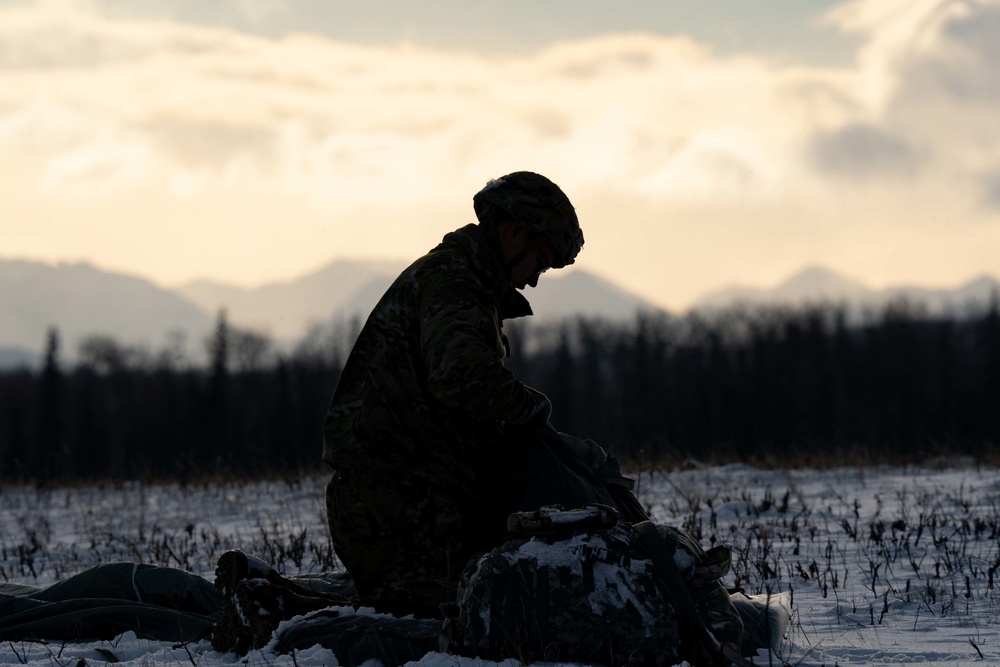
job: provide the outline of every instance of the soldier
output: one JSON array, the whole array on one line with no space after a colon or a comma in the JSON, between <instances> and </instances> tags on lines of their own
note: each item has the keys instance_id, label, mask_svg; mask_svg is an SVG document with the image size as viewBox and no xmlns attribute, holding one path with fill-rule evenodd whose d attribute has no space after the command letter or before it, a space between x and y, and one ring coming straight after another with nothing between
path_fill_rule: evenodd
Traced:
<instances>
[{"instance_id":1,"label":"soldier","mask_svg":"<svg viewBox=\"0 0 1000 667\"><path fill-rule=\"evenodd\" d=\"M546 177L530 172L515 172L491 181L472 198L478 221L447 234L441 243L402 272L373 309L350 354L332 398L325 422L323 459L334 471L326 491L328 521L336 551L348 571L315 581L290 581L247 554L229 551L220 558L215 582L222 609L212 635L215 649L242 653L270 642L280 620L302 615L311 620L279 634L279 646L313 645L324 632L324 645L343 646L362 634L370 635L386 665L417 659L439 638L442 626L458 632L448 636L454 649L497 659L510 647L528 646L537 658L559 657L562 645L578 661L648 648L648 664L663 664L684 652L678 645L679 620L702 628L715 657L739 644L743 626L718 578L729 566L729 551L718 548L705 555L693 541L690 562L704 562L691 593L707 610L698 611L694 602L675 614L670 604L677 592L658 598L652 562L671 564L676 542L648 536L672 531L654 528L613 459L595 443L556 432L549 422L551 407L545 395L519 381L503 363L510 350L502 329L504 320L532 314L520 289L536 286L543 272L573 264L584 240L574 208L565 194ZM610 557L615 600L633 605L620 609L619 626L608 626L608 612L594 612L595 576L570 577L573 567L548 567L538 557L539 542L521 563L510 554L536 535L547 536L552 550L582 563ZM380 628L354 627L357 618L325 608L369 605L409 624ZM635 600L646 599L655 628L636 622ZM676 567L666 569L675 585L686 590L690 583ZM690 645L686 654L694 655L700 645Z\"/></svg>"},{"instance_id":2,"label":"soldier","mask_svg":"<svg viewBox=\"0 0 1000 667\"><path fill-rule=\"evenodd\" d=\"M567 472L543 440L558 449L562 442L547 425L551 407L546 396L519 381L503 363L509 352L503 321L533 313L521 290L536 286L542 273L572 264L585 241L573 205L556 184L534 172L515 172L491 181L472 198L478 222L448 233L440 244L403 271L374 308L349 357L332 398L325 425L323 460L335 471L327 489L328 520L337 553L352 576L362 601L389 613L437 616L440 604L452 601L461 572L470 556L496 546L503 538L507 513L551 503L578 506L591 502L612 503L606 494Z\"/></svg>"}]
</instances>

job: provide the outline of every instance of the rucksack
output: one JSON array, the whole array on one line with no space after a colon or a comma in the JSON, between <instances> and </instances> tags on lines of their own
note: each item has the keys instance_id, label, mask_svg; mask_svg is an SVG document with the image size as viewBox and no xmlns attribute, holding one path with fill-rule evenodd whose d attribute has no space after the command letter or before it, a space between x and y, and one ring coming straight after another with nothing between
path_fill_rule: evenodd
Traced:
<instances>
[{"instance_id":1,"label":"rucksack","mask_svg":"<svg viewBox=\"0 0 1000 667\"><path fill-rule=\"evenodd\" d=\"M562 509L550 506L530 515L524 525L537 526L539 534L518 536L469 563L460 578L456 605L445 625L454 652L500 661L511 657L525 663L539 660L661 667L687 660L693 664L711 664L717 657L706 655L678 610L641 536L628 524L596 529L594 517L584 517L580 525L590 524L583 531L560 530ZM657 524L656 531L673 547L674 559L697 605L701 621L719 641L739 646L743 625L719 579L730 567L731 552L724 546L705 552L693 538L679 529Z\"/></svg>"}]
</instances>

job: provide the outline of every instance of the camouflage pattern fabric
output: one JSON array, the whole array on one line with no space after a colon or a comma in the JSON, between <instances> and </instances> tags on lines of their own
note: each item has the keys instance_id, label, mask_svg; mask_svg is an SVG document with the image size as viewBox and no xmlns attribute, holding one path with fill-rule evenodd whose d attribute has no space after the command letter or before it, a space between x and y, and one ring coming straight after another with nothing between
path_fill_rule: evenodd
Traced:
<instances>
[{"instance_id":1,"label":"camouflage pattern fabric","mask_svg":"<svg viewBox=\"0 0 1000 667\"><path fill-rule=\"evenodd\" d=\"M377 475L377 468L364 472L349 470L338 471L326 488L327 510L336 551L352 576L361 600L379 611L400 616L412 614L422 617L438 617L440 605L451 600L465 561L482 546L467 543L469 533L462 513L449 498L428 485L418 483L412 479Z\"/></svg>"},{"instance_id":2,"label":"camouflage pattern fabric","mask_svg":"<svg viewBox=\"0 0 1000 667\"><path fill-rule=\"evenodd\" d=\"M480 494L462 499L441 492L417 474L401 478L374 461L367 470L345 468L337 472L327 490L327 509L336 548L355 579L364 603L397 614L436 615L441 604L453 601L462 567L469 558L503 542L511 531L511 512L537 513L538 508L556 504L569 510L603 505L616 523L620 506L627 522L637 511L646 516L627 487L631 480L620 476L612 459L604 459L595 472L563 445L565 436L541 425L508 427L502 437L503 460L492 468L493 480L483 479ZM356 548L357 562L345 560ZM610 528L608 524L580 528Z\"/></svg>"},{"instance_id":3,"label":"camouflage pattern fabric","mask_svg":"<svg viewBox=\"0 0 1000 667\"><path fill-rule=\"evenodd\" d=\"M473 197L474 207L480 220L485 218L484 212L488 203L498 206L533 235L547 240L556 252L552 266L559 269L573 262L585 242L574 207L563 191L548 178L533 172L514 172L490 181Z\"/></svg>"},{"instance_id":4,"label":"camouflage pattern fabric","mask_svg":"<svg viewBox=\"0 0 1000 667\"><path fill-rule=\"evenodd\" d=\"M347 361L330 404L324 430L324 461L332 467L369 467L374 460L405 475L417 468L428 482L449 490L457 483L463 491L476 492L474 479L482 449L497 441L504 422L514 421L534 407L535 398L504 364L508 346L500 328L503 319L531 314L530 306L510 282L498 256L478 225L469 225L447 235L441 244L413 263L393 283L371 313Z\"/></svg>"},{"instance_id":5,"label":"camouflage pattern fabric","mask_svg":"<svg viewBox=\"0 0 1000 667\"><path fill-rule=\"evenodd\" d=\"M627 527L618 527L610 531L584 533L561 541L539 538L511 540L469 565L462 578L457 599L458 616L445 622L457 652L498 661L513 657L523 663L542 660L621 665L673 665L678 661L680 640L674 612L655 583L653 563L634 548Z\"/></svg>"},{"instance_id":6,"label":"camouflage pattern fabric","mask_svg":"<svg viewBox=\"0 0 1000 667\"><path fill-rule=\"evenodd\" d=\"M731 547L719 544L706 552L688 532L669 526L657 524L656 529L664 539L674 545L675 551L674 559L696 603L703 623L720 643L740 647L743 636L743 622L725 587L719 581L730 572L732 561Z\"/></svg>"},{"instance_id":7,"label":"camouflage pattern fabric","mask_svg":"<svg viewBox=\"0 0 1000 667\"><path fill-rule=\"evenodd\" d=\"M711 664L698 654L688 630L680 626L668 593L658 584L655 565L632 528L620 525L613 530L585 533L561 540L541 537L511 540L468 565L460 583L455 614L445 622L455 651L494 660L513 658L525 662L537 660L582 662L615 665L672 665L683 659L695 664ZM724 546L705 552L690 535L669 526L657 526L658 532L676 545L675 559L707 625L720 641L741 645L742 622L719 578L728 573L732 553Z\"/></svg>"},{"instance_id":8,"label":"camouflage pattern fabric","mask_svg":"<svg viewBox=\"0 0 1000 667\"><path fill-rule=\"evenodd\" d=\"M532 314L528 302L517 292L482 229L474 223L446 235L441 244L413 263L393 283L371 313L347 361L331 401L324 429L324 460L335 472L327 493L328 517L337 553L354 577L363 602L384 605L399 595L402 603L418 603L429 609L449 600L467 558L495 543L475 533L484 513L474 502L489 493L488 484L504 454L501 449L505 425L534 410L537 399L504 365L508 345L501 329L503 319Z\"/></svg>"}]
</instances>

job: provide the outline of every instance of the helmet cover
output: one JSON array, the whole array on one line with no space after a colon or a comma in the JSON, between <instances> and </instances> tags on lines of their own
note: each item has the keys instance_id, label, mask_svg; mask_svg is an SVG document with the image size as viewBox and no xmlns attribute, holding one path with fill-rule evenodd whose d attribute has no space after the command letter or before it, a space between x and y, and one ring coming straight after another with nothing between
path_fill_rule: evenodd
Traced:
<instances>
[{"instance_id":1,"label":"helmet cover","mask_svg":"<svg viewBox=\"0 0 1000 667\"><path fill-rule=\"evenodd\" d=\"M481 221L488 202L504 210L513 219L524 227L531 236L544 239L552 246L556 254L551 268L560 268L573 263L584 242L583 234L573 206L567 197L557 185L542 175L527 171L518 171L489 181L486 186L474 196L474 206L477 216Z\"/></svg>"}]
</instances>

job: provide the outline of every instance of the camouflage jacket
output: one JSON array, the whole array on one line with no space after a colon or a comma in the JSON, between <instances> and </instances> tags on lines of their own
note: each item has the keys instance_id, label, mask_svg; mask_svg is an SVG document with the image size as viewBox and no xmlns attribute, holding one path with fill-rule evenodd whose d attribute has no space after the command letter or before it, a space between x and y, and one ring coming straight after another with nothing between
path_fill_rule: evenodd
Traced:
<instances>
[{"instance_id":1,"label":"camouflage jacket","mask_svg":"<svg viewBox=\"0 0 1000 667\"><path fill-rule=\"evenodd\" d=\"M496 443L504 422L520 418L537 400L503 363L508 353L507 342L501 331L503 319L532 314L527 300L512 286L500 259L479 226L471 224L446 235L441 244L417 260L396 279L372 311L346 363L329 407L324 430L324 461L333 468L362 467L370 472L419 474L444 490L476 492L475 472L482 464L482 453Z\"/></svg>"}]
</instances>

